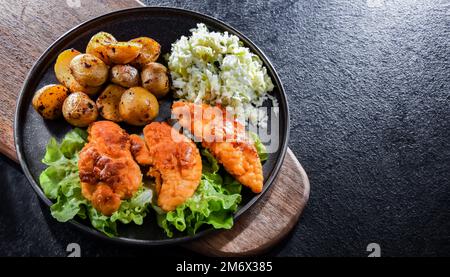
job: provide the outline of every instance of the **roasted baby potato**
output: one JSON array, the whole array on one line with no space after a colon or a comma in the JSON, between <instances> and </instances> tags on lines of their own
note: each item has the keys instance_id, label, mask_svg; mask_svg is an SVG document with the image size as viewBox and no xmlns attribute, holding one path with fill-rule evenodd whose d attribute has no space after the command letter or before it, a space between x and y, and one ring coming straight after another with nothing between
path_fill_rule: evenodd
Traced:
<instances>
[{"instance_id":1,"label":"roasted baby potato","mask_svg":"<svg viewBox=\"0 0 450 277\"><path fill-rule=\"evenodd\" d=\"M88 95L89 96L94 96L100 91L101 87L102 86L96 87L83 86L80 84L72 77L73 78L73 82L70 82L69 87L70 92L82 92Z\"/></svg>"},{"instance_id":2,"label":"roasted baby potato","mask_svg":"<svg viewBox=\"0 0 450 277\"><path fill-rule=\"evenodd\" d=\"M98 98L96 102L98 111L103 118L116 122L122 121L119 111L119 106L121 99L122 94L127 90L119 85L109 84L105 89Z\"/></svg>"},{"instance_id":3,"label":"roasted baby potato","mask_svg":"<svg viewBox=\"0 0 450 277\"><path fill-rule=\"evenodd\" d=\"M107 64L111 63L108 57L107 52L106 45L113 44L111 43L116 43L117 41L111 34L104 32L100 32L98 33L92 37L87 46L86 51L87 54L91 54L95 56L100 59Z\"/></svg>"},{"instance_id":4,"label":"roasted baby potato","mask_svg":"<svg viewBox=\"0 0 450 277\"><path fill-rule=\"evenodd\" d=\"M159 109L159 104L155 96L147 90L141 87L134 87L127 90L122 94L121 99L119 106L119 111L120 115L124 121L132 125L140 126L145 125L149 123L158 115Z\"/></svg>"},{"instance_id":5,"label":"roasted baby potato","mask_svg":"<svg viewBox=\"0 0 450 277\"><path fill-rule=\"evenodd\" d=\"M140 81L140 78L138 70L134 67L130 65L115 65L115 66L111 68L111 82L112 82L121 86L129 88L138 86Z\"/></svg>"},{"instance_id":6,"label":"roasted baby potato","mask_svg":"<svg viewBox=\"0 0 450 277\"><path fill-rule=\"evenodd\" d=\"M107 81L109 68L102 60L93 55L89 54L82 54L74 57L70 63L70 70L76 81L82 85L87 86L96 87L100 86Z\"/></svg>"},{"instance_id":7,"label":"roasted baby potato","mask_svg":"<svg viewBox=\"0 0 450 277\"><path fill-rule=\"evenodd\" d=\"M132 63L132 64L136 64L142 67L147 64L151 62L155 62L158 58L160 54L161 51L161 47L159 43L152 39L148 37L140 37L129 41L138 43L142 45L142 47L138 56Z\"/></svg>"},{"instance_id":8,"label":"roasted baby potato","mask_svg":"<svg viewBox=\"0 0 450 277\"><path fill-rule=\"evenodd\" d=\"M168 72L167 68L163 65L158 63L153 62L144 66L141 73L141 76L143 87L153 93L157 98L161 98L165 96L169 91L169 83Z\"/></svg>"},{"instance_id":9,"label":"roasted baby potato","mask_svg":"<svg viewBox=\"0 0 450 277\"><path fill-rule=\"evenodd\" d=\"M95 102L90 99L85 93L80 92L76 92L70 94L65 100L63 104L62 110L64 118L72 125L79 127L85 127L97 119L98 115L97 108Z\"/></svg>"},{"instance_id":10,"label":"roasted baby potato","mask_svg":"<svg viewBox=\"0 0 450 277\"><path fill-rule=\"evenodd\" d=\"M95 95L99 91L100 87L92 87L84 86L77 82L70 70L70 64L73 59L77 56L82 54L80 52L74 49L67 49L59 54L54 67L55 75L58 80L61 84L65 86L72 92L83 92L91 96Z\"/></svg>"},{"instance_id":11,"label":"roasted baby potato","mask_svg":"<svg viewBox=\"0 0 450 277\"><path fill-rule=\"evenodd\" d=\"M34 108L43 118L48 119L55 119L59 117L62 112L62 108L64 101L69 94L69 92L67 88L61 85L47 85L37 91L34 96L32 100L32 104Z\"/></svg>"},{"instance_id":12,"label":"roasted baby potato","mask_svg":"<svg viewBox=\"0 0 450 277\"><path fill-rule=\"evenodd\" d=\"M71 74L70 69L70 63L74 57L75 57L81 54L80 52L74 49L67 49L59 54L58 56L54 67L55 75L59 82L65 86L68 87L74 78Z\"/></svg>"},{"instance_id":13,"label":"roasted baby potato","mask_svg":"<svg viewBox=\"0 0 450 277\"><path fill-rule=\"evenodd\" d=\"M139 55L142 45L138 43L132 42L118 42L105 45L107 55L110 62L116 64L125 64L129 63L135 59Z\"/></svg>"}]
</instances>

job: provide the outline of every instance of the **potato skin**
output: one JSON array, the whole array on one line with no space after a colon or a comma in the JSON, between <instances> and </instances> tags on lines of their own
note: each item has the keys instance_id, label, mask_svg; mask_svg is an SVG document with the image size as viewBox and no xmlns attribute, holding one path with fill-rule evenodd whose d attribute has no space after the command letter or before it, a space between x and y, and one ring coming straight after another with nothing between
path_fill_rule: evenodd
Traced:
<instances>
[{"instance_id":1,"label":"potato skin","mask_svg":"<svg viewBox=\"0 0 450 277\"><path fill-rule=\"evenodd\" d=\"M134 87L139 85L140 79L139 71L134 67L130 65L115 65L115 66L111 68L111 82L112 82L126 88Z\"/></svg>"},{"instance_id":2,"label":"potato skin","mask_svg":"<svg viewBox=\"0 0 450 277\"><path fill-rule=\"evenodd\" d=\"M90 40L87 46L86 51L87 54L91 54L102 60L105 64L111 64L111 62L108 57L107 52L106 45L114 43L118 42L117 41L114 36L108 33L104 32L100 32L96 34L90 39Z\"/></svg>"},{"instance_id":3,"label":"potato skin","mask_svg":"<svg viewBox=\"0 0 450 277\"><path fill-rule=\"evenodd\" d=\"M97 108L95 102L90 99L85 93L80 92L76 92L69 95L65 100L62 109L63 115L67 122L74 126L81 127L85 127L96 120L98 116Z\"/></svg>"},{"instance_id":4,"label":"potato skin","mask_svg":"<svg viewBox=\"0 0 450 277\"><path fill-rule=\"evenodd\" d=\"M54 68L56 78L57 78L60 83L67 87L69 87L70 83L73 79L73 77L70 72L70 63L74 57L75 57L82 54L80 52L74 49L67 49L60 53L57 58Z\"/></svg>"},{"instance_id":5,"label":"potato skin","mask_svg":"<svg viewBox=\"0 0 450 277\"><path fill-rule=\"evenodd\" d=\"M82 85L87 86L96 87L100 86L107 81L109 68L102 60L93 55L89 54L83 54L75 56L71 61L70 64L70 70L75 79Z\"/></svg>"},{"instance_id":6,"label":"potato skin","mask_svg":"<svg viewBox=\"0 0 450 277\"><path fill-rule=\"evenodd\" d=\"M70 90L70 92L83 92L91 96L95 95L100 89L100 87L94 87L84 86L77 82L73 76L70 70L70 64L73 59L77 56L82 54L80 52L74 49L67 49L59 54L54 67L55 75L59 82Z\"/></svg>"},{"instance_id":7,"label":"potato skin","mask_svg":"<svg viewBox=\"0 0 450 277\"><path fill-rule=\"evenodd\" d=\"M62 107L65 100L69 94L69 92L67 88L61 85L52 84L45 86L37 91L34 96L32 100L32 104L34 108L43 118L48 119L55 119L61 116L62 112Z\"/></svg>"},{"instance_id":8,"label":"potato skin","mask_svg":"<svg viewBox=\"0 0 450 277\"><path fill-rule=\"evenodd\" d=\"M142 47L142 45L138 43L132 42L118 42L105 45L107 55L110 62L116 64L127 64L134 60L139 54Z\"/></svg>"},{"instance_id":9,"label":"potato skin","mask_svg":"<svg viewBox=\"0 0 450 277\"><path fill-rule=\"evenodd\" d=\"M119 106L121 99L122 94L127 90L119 85L109 84L105 89L100 95L97 100L96 103L99 114L104 118L111 121L118 122L122 121L122 117L120 115L119 110Z\"/></svg>"},{"instance_id":10,"label":"potato skin","mask_svg":"<svg viewBox=\"0 0 450 277\"><path fill-rule=\"evenodd\" d=\"M147 64L151 62L155 62L158 58L161 52L161 45L156 41L151 38L147 37L141 37L134 39L130 40L130 42L134 42L138 43L142 45L142 48L138 56L132 63L132 64L136 64L142 67Z\"/></svg>"},{"instance_id":11,"label":"potato skin","mask_svg":"<svg viewBox=\"0 0 450 277\"><path fill-rule=\"evenodd\" d=\"M159 104L155 96L145 89L141 87L134 87L127 90L122 94L121 99L119 106L119 111L120 115L124 121L132 125L138 126L142 126L147 124L151 122L158 115L159 111Z\"/></svg>"},{"instance_id":12,"label":"potato skin","mask_svg":"<svg viewBox=\"0 0 450 277\"><path fill-rule=\"evenodd\" d=\"M162 98L170 91L168 72L167 68L163 65L158 63L153 62L144 66L141 73L142 84L144 88L148 90L154 94L158 98Z\"/></svg>"},{"instance_id":13,"label":"potato skin","mask_svg":"<svg viewBox=\"0 0 450 277\"><path fill-rule=\"evenodd\" d=\"M91 97L94 96L100 91L101 87L101 86L96 87L84 86L83 86L80 84L73 78L73 80L74 81L70 82L68 89L69 87L70 92L82 92L86 94Z\"/></svg>"}]
</instances>

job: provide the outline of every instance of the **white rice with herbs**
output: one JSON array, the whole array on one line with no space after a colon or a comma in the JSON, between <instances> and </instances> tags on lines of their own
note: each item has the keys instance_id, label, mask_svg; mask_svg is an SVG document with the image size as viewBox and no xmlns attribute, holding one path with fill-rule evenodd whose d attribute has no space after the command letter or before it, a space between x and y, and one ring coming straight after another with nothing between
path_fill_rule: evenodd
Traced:
<instances>
[{"instance_id":1,"label":"white rice with herbs","mask_svg":"<svg viewBox=\"0 0 450 277\"><path fill-rule=\"evenodd\" d=\"M174 97L197 103L219 104L227 108L232 114L239 115L240 119L248 120L252 123L265 127L267 119L267 111L257 111L266 99L274 101L273 106L277 105L275 98L268 94L274 87L271 78L267 75L267 70L258 56L250 52L236 36L227 33L209 32L206 26L200 22L196 28L189 31L193 34L189 37L183 36L172 45L171 52L167 57L169 67L172 80L172 85L175 92Z\"/></svg>"}]
</instances>

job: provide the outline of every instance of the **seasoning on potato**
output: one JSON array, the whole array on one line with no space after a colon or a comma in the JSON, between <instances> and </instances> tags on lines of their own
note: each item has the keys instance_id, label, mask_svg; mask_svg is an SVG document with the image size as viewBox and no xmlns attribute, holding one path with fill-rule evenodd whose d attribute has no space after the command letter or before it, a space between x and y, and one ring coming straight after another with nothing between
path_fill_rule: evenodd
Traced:
<instances>
[{"instance_id":1,"label":"seasoning on potato","mask_svg":"<svg viewBox=\"0 0 450 277\"><path fill-rule=\"evenodd\" d=\"M101 116L106 119L111 121L118 122L122 121L122 117L120 115L119 110L119 106L121 99L122 94L127 90L119 85L109 84L105 89L98 98L96 102L98 111Z\"/></svg>"},{"instance_id":2,"label":"seasoning on potato","mask_svg":"<svg viewBox=\"0 0 450 277\"><path fill-rule=\"evenodd\" d=\"M81 127L85 127L96 120L98 116L97 108L95 102L90 99L85 93L81 92L76 92L69 95L64 101L62 109L63 115L67 122L74 126Z\"/></svg>"},{"instance_id":3,"label":"seasoning on potato","mask_svg":"<svg viewBox=\"0 0 450 277\"><path fill-rule=\"evenodd\" d=\"M45 86L37 91L34 96L32 100L32 104L34 108L43 118L48 119L55 119L61 116L63 103L69 94L69 92L67 88L61 85L52 84Z\"/></svg>"},{"instance_id":4,"label":"seasoning on potato","mask_svg":"<svg viewBox=\"0 0 450 277\"><path fill-rule=\"evenodd\" d=\"M61 84L65 86L72 92L77 92L81 91L91 96L95 95L100 89L100 87L92 87L81 85L74 77L71 72L70 68L70 64L73 59L77 56L81 55L81 53L74 49L67 49L59 54L56 61L54 68L56 78Z\"/></svg>"},{"instance_id":5,"label":"seasoning on potato","mask_svg":"<svg viewBox=\"0 0 450 277\"><path fill-rule=\"evenodd\" d=\"M138 70L134 67L130 65L115 65L115 66L111 68L111 82L127 88L138 86L140 81L140 78Z\"/></svg>"},{"instance_id":6,"label":"seasoning on potato","mask_svg":"<svg viewBox=\"0 0 450 277\"><path fill-rule=\"evenodd\" d=\"M114 43L118 42L117 41L111 34L104 32L99 32L92 37L87 46L86 51L87 54L91 54L95 56L100 59L107 64L110 64L111 62L108 57L107 52L106 45Z\"/></svg>"},{"instance_id":7,"label":"seasoning on potato","mask_svg":"<svg viewBox=\"0 0 450 277\"><path fill-rule=\"evenodd\" d=\"M161 47L159 43L152 39L148 37L141 37L134 39L130 40L130 42L134 42L138 43L142 45L142 47L138 56L132 63L133 64L139 65L141 67L151 62L155 62L158 58L160 54L161 50Z\"/></svg>"},{"instance_id":8,"label":"seasoning on potato","mask_svg":"<svg viewBox=\"0 0 450 277\"><path fill-rule=\"evenodd\" d=\"M118 42L105 45L107 55L110 62L116 64L125 64L129 63L135 59L139 55L142 45L138 43L132 42Z\"/></svg>"},{"instance_id":9,"label":"seasoning on potato","mask_svg":"<svg viewBox=\"0 0 450 277\"><path fill-rule=\"evenodd\" d=\"M73 79L72 83L71 81L68 88L72 93L75 92L81 92L85 93L89 96L94 96L100 91L101 87L101 86L96 87L84 86L79 83L73 78Z\"/></svg>"},{"instance_id":10,"label":"seasoning on potato","mask_svg":"<svg viewBox=\"0 0 450 277\"><path fill-rule=\"evenodd\" d=\"M122 94L121 99L119 106L119 111L120 115L125 122L133 125L140 126L145 125L149 123L155 118L156 118L159 112L159 104L155 96L147 90L141 87L134 87L127 90Z\"/></svg>"},{"instance_id":11,"label":"seasoning on potato","mask_svg":"<svg viewBox=\"0 0 450 277\"><path fill-rule=\"evenodd\" d=\"M157 98L161 98L165 96L169 91L170 87L169 86L169 81L168 72L167 68L163 65L158 63L153 62L144 66L144 67L141 73L141 76L143 87L153 93Z\"/></svg>"},{"instance_id":12,"label":"seasoning on potato","mask_svg":"<svg viewBox=\"0 0 450 277\"><path fill-rule=\"evenodd\" d=\"M107 65L100 59L90 54L82 54L73 58L70 64L70 69L72 74L78 82L82 85L96 87L100 86L107 81L108 77L109 69Z\"/></svg>"}]
</instances>

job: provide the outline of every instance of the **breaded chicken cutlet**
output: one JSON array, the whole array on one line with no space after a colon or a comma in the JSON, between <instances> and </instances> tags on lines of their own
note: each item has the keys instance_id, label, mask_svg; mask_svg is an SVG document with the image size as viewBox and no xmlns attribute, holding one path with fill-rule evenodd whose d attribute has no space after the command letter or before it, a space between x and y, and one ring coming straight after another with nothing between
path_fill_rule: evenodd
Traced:
<instances>
[{"instance_id":1,"label":"breaded chicken cutlet","mask_svg":"<svg viewBox=\"0 0 450 277\"><path fill-rule=\"evenodd\" d=\"M172 104L172 113L178 121L182 127L190 131L194 136L202 141L203 147L207 148L218 161L224 166L225 170L238 180L241 184L248 187L255 193L261 192L263 187L263 173L260 159L253 141L247 134L243 125L239 123L236 119L227 117L225 110L217 106L214 107L206 104L197 104L179 101Z\"/></svg>"},{"instance_id":2,"label":"breaded chicken cutlet","mask_svg":"<svg viewBox=\"0 0 450 277\"><path fill-rule=\"evenodd\" d=\"M158 196L157 203L159 207L165 211L171 211L191 197L199 185L202 173L202 163L200 154L196 145L188 138L170 126L166 123L154 122L144 127L143 131L144 135L144 140L140 137L136 135L130 135L132 145L131 149L134 157L139 164L151 166L147 174L155 178L156 186L156 191Z\"/></svg>"},{"instance_id":3,"label":"breaded chicken cutlet","mask_svg":"<svg viewBox=\"0 0 450 277\"><path fill-rule=\"evenodd\" d=\"M104 215L109 216L119 209L122 200L131 198L138 190L142 182L142 174L130 151L131 144L128 134L120 126L113 122L109 121L98 121L91 124L88 129L88 143L84 146L79 155L78 165L81 182L82 193L85 198L92 202L93 206Z\"/></svg>"}]
</instances>

